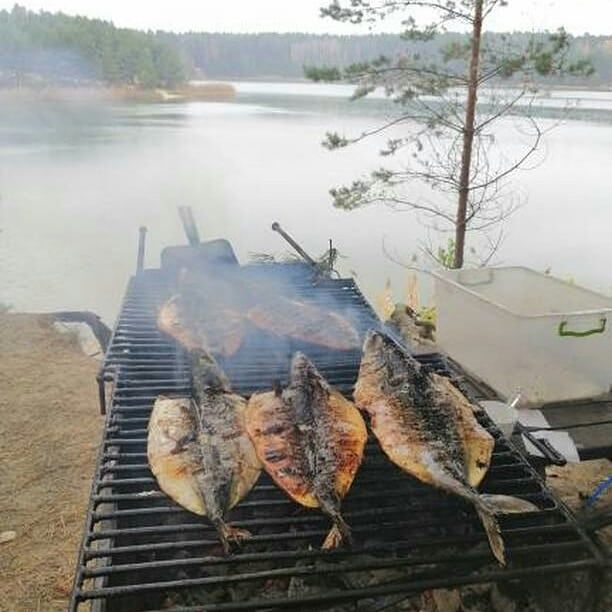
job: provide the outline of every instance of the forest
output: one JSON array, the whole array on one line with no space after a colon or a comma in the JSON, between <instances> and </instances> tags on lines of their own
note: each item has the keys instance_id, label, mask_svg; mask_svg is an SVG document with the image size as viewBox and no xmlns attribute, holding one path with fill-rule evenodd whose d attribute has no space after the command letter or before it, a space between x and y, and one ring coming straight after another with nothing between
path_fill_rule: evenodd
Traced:
<instances>
[{"instance_id":1,"label":"forest","mask_svg":"<svg viewBox=\"0 0 612 612\"><path fill-rule=\"evenodd\" d=\"M0 11L0 85L18 85L29 82L60 82L74 84L97 82L113 85L120 84L136 85L144 88L176 86L190 79L255 79L294 80L304 78L304 66L344 66L381 56L393 56L416 49L425 58L437 59L443 49L464 40L464 35L449 32L441 34L428 42L408 41L392 34L335 36L297 33L284 34L272 33L244 34L193 32L186 33L146 32L115 27L112 23L101 20L67 16L61 13L33 12L17 5L10 11ZM572 39L571 53L576 57L589 57L596 73L587 80L590 87L612 85L612 37L584 35ZM496 37L502 45L522 44L532 34L525 32L515 32L510 34L486 33L485 37ZM563 85L563 80L550 80L550 85Z\"/></svg>"},{"instance_id":2,"label":"forest","mask_svg":"<svg viewBox=\"0 0 612 612\"><path fill-rule=\"evenodd\" d=\"M139 85L144 88L161 87L172 87L186 80L185 62L175 47L169 44L156 34L128 29L117 28L111 23L100 20L68 16L61 13L33 12L17 5L10 11L0 11L0 83L6 86L16 86L46 82L79 85L100 82L112 85L125 84Z\"/></svg>"},{"instance_id":3,"label":"forest","mask_svg":"<svg viewBox=\"0 0 612 612\"><path fill-rule=\"evenodd\" d=\"M180 51L190 73L205 78L264 79L288 79L292 80L304 78L304 66L344 66L369 60L381 56L393 57L408 52L418 51L424 59L438 60L441 52L450 45L465 42L468 36L456 33L448 32L440 34L428 42L405 40L395 34L352 35L346 36L326 35L261 33L257 34L197 33L173 34L159 34ZM572 39L571 53L574 58L590 58L596 73L582 82L590 87L612 85L612 37L583 35ZM528 32L514 32L509 34L486 33L484 39L496 38L496 46L512 46L523 47L532 34ZM551 85L564 84L563 80L549 79ZM574 78L572 84L582 83Z\"/></svg>"}]
</instances>

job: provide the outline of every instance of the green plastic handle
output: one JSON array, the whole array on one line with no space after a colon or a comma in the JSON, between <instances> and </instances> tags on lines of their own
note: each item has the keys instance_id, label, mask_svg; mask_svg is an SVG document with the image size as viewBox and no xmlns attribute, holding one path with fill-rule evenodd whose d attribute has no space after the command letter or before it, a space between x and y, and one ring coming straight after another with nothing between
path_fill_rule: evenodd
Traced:
<instances>
[{"instance_id":1,"label":"green plastic handle","mask_svg":"<svg viewBox=\"0 0 612 612\"><path fill-rule=\"evenodd\" d=\"M559 324L558 331L559 336L566 337L584 337L596 334L600 334L604 332L606 328L607 318L603 316L600 320L600 324L598 327L583 331L572 331L566 329L568 323L567 321L563 321Z\"/></svg>"}]
</instances>

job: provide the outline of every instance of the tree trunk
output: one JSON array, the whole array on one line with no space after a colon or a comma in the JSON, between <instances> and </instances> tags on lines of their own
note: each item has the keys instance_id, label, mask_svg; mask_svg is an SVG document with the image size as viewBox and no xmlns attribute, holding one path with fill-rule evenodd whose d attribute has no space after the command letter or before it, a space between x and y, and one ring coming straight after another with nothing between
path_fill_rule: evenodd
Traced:
<instances>
[{"instance_id":1,"label":"tree trunk","mask_svg":"<svg viewBox=\"0 0 612 612\"><path fill-rule=\"evenodd\" d=\"M461 162L458 205L455 226L455 233L454 268L462 268L464 260L467 206L469 194L471 165L478 83L480 56L480 49L482 26L483 0L476 0L474 10L471 50L471 55L468 78L468 88L463 136L463 144Z\"/></svg>"}]
</instances>

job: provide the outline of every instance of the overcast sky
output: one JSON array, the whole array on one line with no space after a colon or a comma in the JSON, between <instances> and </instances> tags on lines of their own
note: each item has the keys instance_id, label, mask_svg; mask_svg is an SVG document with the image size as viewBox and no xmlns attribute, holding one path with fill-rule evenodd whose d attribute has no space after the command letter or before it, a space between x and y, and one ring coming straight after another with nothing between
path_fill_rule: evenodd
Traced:
<instances>
[{"instance_id":1,"label":"overcast sky","mask_svg":"<svg viewBox=\"0 0 612 612\"><path fill-rule=\"evenodd\" d=\"M100 18L112 21L118 26L145 29L178 31L275 32L356 33L365 31L353 26L319 18L319 7L325 4L325 0L173 0L169 1L149 0L19 0L18 4L34 10L62 11L68 14ZM515 30L553 30L562 25L571 33L612 34L612 0L509 0L509 6L498 10L489 23L489 29L508 31ZM0 0L0 8L11 8L15 2Z\"/></svg>"}]
</instances>

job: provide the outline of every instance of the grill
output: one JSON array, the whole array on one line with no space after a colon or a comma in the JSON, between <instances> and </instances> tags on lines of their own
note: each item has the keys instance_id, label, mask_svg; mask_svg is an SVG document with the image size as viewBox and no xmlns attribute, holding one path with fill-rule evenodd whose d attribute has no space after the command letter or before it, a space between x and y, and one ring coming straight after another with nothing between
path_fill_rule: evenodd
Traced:
<instances>
[{"instance_id":1,"label":"grill","mask_svg":"<svg viewBox=\"0 0 612 612\"><path fill-rule=\"evenodd\" d=\"M503 569L494 561L474 510L467 504L416 482L385 459L374 440L368 440L364 462L343 505L343 514L354 532L354 548L323 552L319 547L330 526L323 514L296 506L264 473L255 488L229 515L232 523L254 534L239 550L225 558L211 523L181 509L159 491L146 459L146 429L152 405L158 394L189 394L190 378L184 353L155 329L156 308L169 294L169 276L162 270L144 270L131 278L102 369L102 380L112 381L112 392L78 560L70 608L74 612L90 601L97 611L275 610L280 609L345 610L350 601L352 610L381 610L395 599L430 588L508 580L534 575L593 569L600 564L600 554L563 505L556 501L530 466L482 413L477 417L496 439L492 465L482 487L483 492L518 495L535 503L541 511L529 515L501 517L509 564ZM290 352L303 349L331 384L349 396L359 367L359 351L340 352L305 344L286 346L286 354L262 351L248 340L235 356L221 363L237 392L246 395L287 378ZM348 279L314 279L308 267L296 264L243 265L243 271L254 279L272 275L282 280L287 295L329 304L330 300L347 313L360 332L381 324L353 281ZM425 366L452 378L474 402L485 397L486 391L461 379L454 365L437 353L418 357Z\"/></svg>"}]
</instances>

